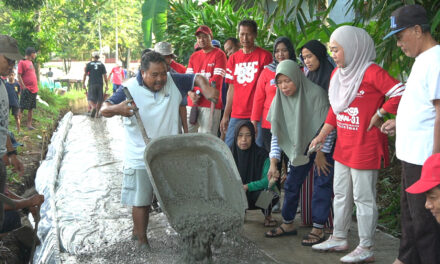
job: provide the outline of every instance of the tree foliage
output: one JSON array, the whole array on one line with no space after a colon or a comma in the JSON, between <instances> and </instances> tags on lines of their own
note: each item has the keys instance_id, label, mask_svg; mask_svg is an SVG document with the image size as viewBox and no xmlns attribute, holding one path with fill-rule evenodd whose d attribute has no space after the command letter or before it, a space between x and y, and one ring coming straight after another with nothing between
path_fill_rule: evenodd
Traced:
<instances>
[{"instance_id":1,"label":"tree foliage","mask_svg":"<svg viewBox=\"0 0 440 264\"><path fill-rule=\"evenodd\" d=\"M150 47L153 42L153 34L156 39L163 39L164 34L166 29L167 18L168 0L145 0L142 6L142 28L144 36L144 42L146 47Z\"/></svg>"},{"instance_id":2,"label":"tree foliage","mask_svg":"<svg viewBox=\"0 0 440 264\"><path fill-rule=\"evenodd\" d=\"M47 61L51 58L59 58L69 61L73 59L85 60L89 58L91 51L100 50L98 32L100 28L102 36L102 46L109 46L112 57L115 50L115 36L116 26L118 30L118 44L120 57L126 64L128 49L137 56L143 48L142 41L141 18L141 0L83 0L79 1L63 0L45 0L39 9L11 9L0 1L0 9L4 15L0 20L0 32L12 36L17 39L22 52L29 46L34 46L39 53L37 60L41 62Z\"/></svg>"},{"instance_id":3,"label":"tree foliage","mask_svg":"<svg viewBox=\"0 0 440 264\"><path fill-rule=\"evenodd\" d=\"M27 10L34 10L39 8L43 5L44 1L45 0L3 0L4 3L9 7L10 7L14 9Z\"/></svg>"},{"instance_id":4,"label":"tree foliage","mask_svg":"<svg viewBox=\"0 0 440 264\"><path fill-rule=\"evenodd\" d=\"M440 1L436 0L419 1L409 0L398 0L380 1L376 0L372 1L354 0L350 2L349 9L354 10L357 15L354 23L366 28L376 43L377 57L378 62L383 63L383 67L389 71L394 76L399 76L401 80L405 80L409 73L414 60L407 57L396 47L396 42L394 38L389 38L383 41L383 37L390 31L390 17L392 12L401 6L411 4L419 4L425 7L431 26L431 32L436 40L440 40Z\"/></svg>"},{"instance_id":5,"label":"tree foliage","mask_svg":"<svg viewBox=\"0 0 440 264\"><path fill-rule=\"evenodd\" d=\"M219 40L223 43L228 37L237 37L237 26L242 19L252 19L256 21L258 26L258 35L256 41L257 45L272 51L272 45L275 38L279 36L286 36L290 38L296 47L300 47L307 41L313 39L318 39L324 42L327 42L331 33L337 25L332 20L328 18L328 14L334 5L333 2L328 10L320 6L323 1L281 0L277 1L276 4L269 5L269 1L262 0L258 1L248 1L228 0L218 1L214 4L205 2L201 4L194 0L184 0L171 3L168 13L171 19L168 20L167 37L166 41L172 43L176 50L175 53L179 56L181 61L186 62L193 51L193 47L196 41L194 33L199 25L208 25L212 30L214 34L214 38ZM307 1L317 5L317 8L308 6Z\"/></svg>"}]
</instances>

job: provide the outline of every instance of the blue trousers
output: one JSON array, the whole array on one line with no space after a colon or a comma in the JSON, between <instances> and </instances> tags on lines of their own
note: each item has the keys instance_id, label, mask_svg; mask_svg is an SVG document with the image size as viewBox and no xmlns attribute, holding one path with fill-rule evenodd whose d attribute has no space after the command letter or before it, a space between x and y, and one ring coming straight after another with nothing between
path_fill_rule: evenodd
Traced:
<instances>
[{"instance_id":1,"label":"blue trousers","mask_svg":"<svg viewBox=\"0 0 440 264\"><path fill-rule=\"evenodd\" d=\"M123 87L122 84L118 84L120 85L113 83L113 93L115 93L118 89Z\"/></svg>"},{"instance_id":2,"label":"blue trousers","mask_svg":"<svg viewBox=\"0 0 440 264\"><path fill-rule=\"evenodd\" d=\"M225 138L225 143L229 146L227 147L232 147L234 139L235 132L236 124L242 120L251 120L249 119L244 119L234 118L230 118L228 127L227 132ZM258 122L257 124L258 134L257 132L256 144L261 147L263 146L263 137L262 133L261 122Z\"/></svg>"},{"instance_id":3,"label":"blue trousers","mask_svg":"<svg viewBox=\"0 0 440 264\"><path fill-rule=\"evenodd\" d=\"M327 220L331 206L331 200L333 192L333 166L334 162L332 157L332 153L325 154L328 163L332 165L330 172L327 176L323 175L319 176L315 170L314 181L314 186L312 200L312 219L315 227L322 228ZM311 155L309 163L301 166L291 166L284 186L285 193L282 211L282 216L285 223L292 223L296 214L299 201L301 187L303 183L314 163L315 155Z\"/></svg>"}]
</instances>

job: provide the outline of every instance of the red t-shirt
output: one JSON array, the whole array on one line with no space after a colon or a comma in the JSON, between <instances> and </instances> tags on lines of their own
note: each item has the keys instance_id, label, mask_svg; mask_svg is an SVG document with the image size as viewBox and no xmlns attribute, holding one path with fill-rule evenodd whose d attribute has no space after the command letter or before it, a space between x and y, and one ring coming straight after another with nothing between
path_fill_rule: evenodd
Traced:
<instances>
[{"instance_id":1,"label":"red t-shirt","mask_svg":"<svg viewBox=\"0 0 440 264\"><path fill-rule=\"evenodd\" d=\"M124 71L122 67L117 66L112 69L113 78L112 76L112 83L116 84L117 85L121 85L123 80L125 76Z\"/></svg>"},{"instance_id":2,"label":"red t-shirt","mask_svg":"<svg viewBox=\"0 0 440 264\"><path fill-rule=\"evenodd\" d=\"M381 132L377 126L366 132L372 117L380 107L381 107L389 113L396 114L401 97L401 93L394 93L402 84L397 80L392 77L383 69L374 63L366 71L356 97L346 110L336 115L335 115L331 107L325 122L337 128L337 139L334 154L334 159L339 162L351 168L365 170L380 169L382 160L385 168L389 163L388 143L387 136ZM390 97L384 104L385 96ZM336 68L333 73L338 69Z\"/></svg>"},{"instance_id":3,"label":"red t-shirt","mask_svg":"<svg viewBox=\"0 0 440 264\"><path fill-rule=\"evenodd\" d=\"M192 54L189 60L188 67L186 73L191 74L201 74L207 78L210 83L214 80L216 84L216 88L220 93L219 97L220 99L216 105L216 109L222 109L221 94L223 82L223 79L225 75L225 71L227 59L225 53L220 49L215 47L214 49L207 53L202 50L197 51ZM198 102L198 106L205 107L210 107L211 102L202 96ZM188 106L193 106L193 103L189 96L187 97ZM200 87L194 87L194 90L200 90Z\"/></svg>"},{"instance_id":4,"label":"red t-shirt","mask_svg":"<svg viewBox=\"0 0 440 264\"><path fill-rule=\"evenodd\" d=\"M226 82L234 85L234 91L231 118L251 118L253 99L258 78L264 67L265 66L272 62L273 58L271 53L257 46L254 51L248 54L243 53L242 49L231 55L227 63L226 72Z\"/></svg>"},{"instance_id":5,"label":"red t-shirt","mask_svg":"<svg viewBox=\"0 0 440 264\"><path fill-rule=\"evenodd\" d=\"M22 76L21 77L26 88L27 89L32 93L37 93L38 91L38 84L34 66L33 65L32 61L28 60L21 60L18 64L18 74ZM21 88L24 89L24 87Z\"/></svg>"},{"instance_id":6,"label":"red t-shirt","mask_svg":"<svg viewBox=\"0 0 440 264\"><path fill-rule=\"evenodd\" d=\"M269 121L267 121L267 115L276 92L277 87L276 86L275 79L276 73L266 67L263 70L258 80L253 103L251 119L253 121L260 121L262 118L262 128L270 129L271 125Z\"/></svg>"},{"instance_id":7,"label":"red t-shirt","mask_svg":"<svg viewBox=\"0 0 440 264\"><path fill-rule=\"evenodd\" d=\"M186 71L186 67L183 65L174 61L175 60L172 60L169 66L178 73L184 74Z\"/></svg>"}]
</instances>

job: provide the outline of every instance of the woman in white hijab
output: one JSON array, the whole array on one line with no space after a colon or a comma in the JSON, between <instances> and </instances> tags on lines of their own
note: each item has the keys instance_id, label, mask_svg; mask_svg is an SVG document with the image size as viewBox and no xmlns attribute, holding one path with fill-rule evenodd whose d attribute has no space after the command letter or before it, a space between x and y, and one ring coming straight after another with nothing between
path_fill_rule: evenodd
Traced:
<instances>
[{"instance_id":1,"label":"woman in white hijab","mask_svg":"<svg viewBox=\"0 0 440 264\"><path fill-rule=\"evenodd\" d=\"M331 79L329 87L329 99L331 107L324 125L320 133L310 144L311 148L323 143L326 137L333 129L337 129L337 137L334 155L335 164L334 171L334 232L327 241L314 245L313 249L321 251L343 251L348 249L347 234L350 226L353 204L357 205L356 209L360 242L356 249L341 259L342 263L352 263L374 261L373 247L374 243L374 234L377 223L378 213L376 203L376 185L379 169L389 164L387 136L380 132L379 127L386 112L396 114L397 109L404 87L401 83L393 78L383 69L373 62L376 57L374 42L365 30L351 26L342 26L335 30L331 35L329 47L337 67ZM385 103L385 97L390 98Z\"/></svg>"}]
</instances>

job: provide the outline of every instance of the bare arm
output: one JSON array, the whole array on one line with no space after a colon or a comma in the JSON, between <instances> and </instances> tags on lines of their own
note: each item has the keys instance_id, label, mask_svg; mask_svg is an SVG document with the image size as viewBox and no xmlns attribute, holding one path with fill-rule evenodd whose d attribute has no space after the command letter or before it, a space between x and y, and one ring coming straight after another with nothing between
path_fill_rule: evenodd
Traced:
<instances>
[{"instance_id":1,"label":"bare arm","mask_svg":"<svg viewBox=\"0 0 440 264\"><path fill-rule=\"evenodd\" d=\"M187 111L186 106L179 106L179 113L181 120L184 133L188 133L188 128L187 115Z\"/></svg>"},{"instance_id":2,"label":"bare arm","mask_svg":"<svg viewBox=\"0 0 440 264\"><path fill-rule=\"evenodd\" d=\"M311 142L310 144L310 148L316 147L315 146L319 143L321 143L322 144L320 148L318 148L319 151L322 147L326 138L328 135L334 128L333 126L327 123L325 123L320 132Z\"/></svg>"},{"instance_id":3,"label":"bare arm","mask_svg":"<svg viewBox=\"0 0 440 264\"><path fill-rule=\"evenodd\" d=\"M104 74L102 75L103 79L103 80L105 84L105 91L109 90L108 89L108 82L106 76L106 74Z\"/></svg>"},{"instance_id":4,"label":"bare arm","mask_svg":"<svg viewBox=\"0 0 440 264\"><path fill-rule=\"evenodd\" d=\"M104 102L102 107L100 111L101 115L105 117L112 117L116 115L120 115L122 116L129 117L133 115L133 111L134 107L133 105L128 105L132 102L130 101L124 101L119 104L114 105L108 102Z\"/></svg>"},{"instance_id":5,"label":"bare arm","mask_svg":"<svg viewBox=\"0 0 440 264\"><path fill-rule=\"evenodd\" d=\"M14 208L7 204L5 204L5 210L14 210L19 209L28 208L36 206L40 206L44 201L44 196L39 194L35 194L32 196L28 198L24 198L19 196L11 191L8 190L7 195L10 198L15 202L15 208Z\"/></svg>"},{"instance_id":6,"label":"bare arm","mask_svg":"<svg viewBox=\"0 0 440 264\"><path fill-rule=\"evenodd\" d=\"M111 77L113 72L111 71L107 78L107 81L110 81Z\"/></svg>"},{"instance_id":7,"label":"bare arm","mask_svg":"<svg viewBox=\"0 0 440 264\"><path fill-rule=\"evenodd\" d=\"M84 72L82 83L83 83L83 88L87 90L85 82L86 82L87 72L85 67Z\"/></svg>"},{"instance_id":8,"label":"bare arm","mask_svg":"<svg viewBox=\"0 0 440 264\"><path fill-rule=\"evenodd\" d=\"M201 89L201 91L204 97L211 101L216 103L218 101L219 97L219 91L216 89L210 86L209 82L207 78L201 75L196 75L194 83L194 85L200 87Z\"/></svg>"},{"instance_id":9,"label":"bare arm","mask_svg":"<svg viewBox=\"0 0 440 264\"><path fill-rule=\"evenodd\" d=\"M20 75L19 73L18 75L17 78L18 76L18 81L21 87L21 89L26 89L26 85L25 87L22 77L21 73Z\"/></svg>"},{"instance_id":10,"label":"bare arm","mask_svg":"<svg viewBox=\"0 0 440 264\"><path fill-rule=\"evenodd\" d=\"M433 154L438 153L440 153L440 99L438 99L433 101L436 113L434 125L434 130L433 149Z\"/></svg>"},{"instance_id":11,"label":"bare arm","mask_svg":"<svg viewBox=\"0 0 440 264\"><path fill-rule=\"evenodd\" d=\"M6 165L12 164L14 168L14 171L18 173L19 177L22 177L24 174L24 167L21 161L18 159L16 154L11 154L13 155L5 155L3 160L4 160ZM6 144L7 152L11 152L15 150L10 139L9 135L8 134Z\"/></svg>"},{"instance_id":12,"label":"bare arm","mask_svg":"<svg viewBox=\"0 0 440 264\"><path fill-rule=\"evenodd\" d=\"M222 132L225 133L226 133L228 127L229 121L229 117L232 111L232 104L234 93L234 86L233 84L229 84L229 87L227 92L227 96L225 108L223 116L221 122L220 127Z\"/></svg>"}]
</instances>

